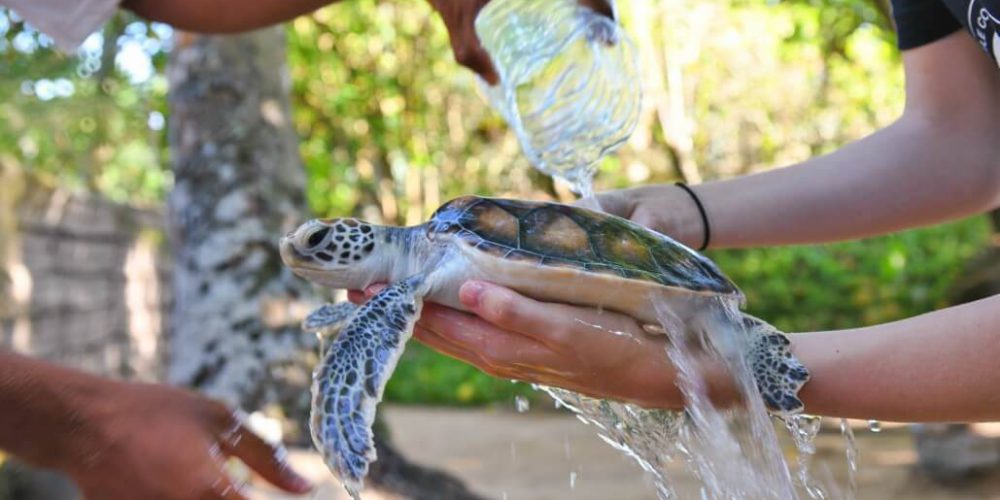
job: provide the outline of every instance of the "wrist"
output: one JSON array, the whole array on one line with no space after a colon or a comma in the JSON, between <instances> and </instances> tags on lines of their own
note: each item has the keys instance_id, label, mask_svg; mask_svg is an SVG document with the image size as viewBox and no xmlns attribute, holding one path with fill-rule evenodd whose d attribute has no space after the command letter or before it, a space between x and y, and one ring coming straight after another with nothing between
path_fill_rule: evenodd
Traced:
<instances>
[{"instance_id":1,"label":"wrist","mask_svg":"<svg viewBox=\"0 0 1000 500\"><path fill-rule=\"evenodd\" d=\"M631 381L624 386L632 391L630 400L641 407L677 410L690 404L679 385L681 376L667 357L666 352L662 351L663 357L657 356L652 363L637 363L634 367ZM701 378L705 394L714 405L723 408L730 407L740 402L740 396L733 377L721 361L706 359L696 362L696 370Z\"/></svg>"},{"instance_id":2,"label":"wrist","mask_svg":"<svg viewBox=\"0 0 1000 500\"><path fill-rule=\"evenodd\" d=\"M705 239L705 229L700 210L690 194L676 184L644 186L630 190L625 195L633 207L628 216L631 220L666 235L690 248L699 248Z\"/></svg>"}]
</instances>

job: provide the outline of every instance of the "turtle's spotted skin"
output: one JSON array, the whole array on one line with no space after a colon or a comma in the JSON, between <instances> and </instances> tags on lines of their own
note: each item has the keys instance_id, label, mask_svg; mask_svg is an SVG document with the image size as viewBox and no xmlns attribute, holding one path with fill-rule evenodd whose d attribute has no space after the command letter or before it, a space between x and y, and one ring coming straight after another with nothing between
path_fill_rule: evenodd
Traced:
<instances>
[{"instance_id":1,"label":"turtle's spotted skin","mask_svg":"<svg viewBox=\"0 0 1000 500\"><path fill-rule=\"evenodd\" d=\"M381 400L384 387L402 352L402 346L410 337L414 323L419 316L422 305L418 290L422 280L412 279L393 284L383 290L356 311L351 321L332 343L314 373L313 388L313 411L310 426L313 439L318 446L327 464L337 470L348 491L357 498L370 464L376 457L371 427L375 417L376 404Z\"/></svg>"},{"instance_id":2,"label":"turtle's spotted skin","mask_svg":"<svg viewBox=\"0 0 1000 500\"><path fill-rule=\"evenodd\" d=\"M307 332L323 332L325 329L331 333L339 331L353 315L357 308L353 303L347 302L342 302L335 304L325 304L319 308L310 313L302 323L302 329Z\"/></svg>"},{"instance_id":3,"label":"turtle's spotted skin","mask_svg":"<svg viewBox=\"0 0 1000 500\"><path fill-rule=\"evenodd\" d=\"M309 235L307 241L314 250L313 256L322 262L346 265L358 262L366 255L372 251L375 245L373 233L373 229L370 225L352 218L347 218L336 220L330 220L328 226L319 227Z\"/></svg>"},{"instance_id":4,"label":"turtle's spotted skin","mask_svg":"<svg viewBox=\"0 0 1000 500\"><path fill-rule=\"evenodd\" d=\"M561 204L475 197L457 198L445 204L433 215L426 228L431 239L444 234L453 234L479 250L504 259L531 262L546 266L565 266L630 279L654 282L666 286L701 292L730 295L739 294L738 289L711 262L669 238L625 219Z\"/></svg>"},{"instance_id":5,"label":"turtle's spotted skin","mask_svg":"<svg viewBox=\"0 0 1000 500\"><path fill-rule=\"evenodd\" d=\"M377 226L353 219L313 220L283 238L280 247L283 260L297 274L316 283L334 288L361 289L380 281L390 285L358 309L350 305L325 305L306 318L304 328L321 332L323 358L314 375L311 433L328 466L355 497L375 456L370 428L382 393L426 300L461 309L465 307L458 298L458 288L470 279L489 281L539 300L606 309L630 316L644 326L660 324L660 308L665 307L677 317L662 326L686 335L702 331L713 317L710 308L743 300L740 290L708 259L668 237L617 217L563 204L471 197L454 199L441 207L426 224L406 228ZM763 321L744 315L742 330L748 335L744 355L768 410L787 417L803 410L797 393L810 375L791 354L786 336Z\"/></svg>"},{"instance_id":6,"label":"turtle's spotted skin","mask_svg":"<svg viewBox=\"0 0 1000 500\"><path fill-rule=\"evenodd\" d=\"M791 353L789 340L786 335L765 322L748 315L744 315L744 325L750 337L750 350L747 355L751 370L755 375L758 388L767 407L778 410L781 415L792 415L800 412L805 408L802 402L796 395L801 388L809 379L810 375L805 366Z\"/></svg>"}]
</instances>

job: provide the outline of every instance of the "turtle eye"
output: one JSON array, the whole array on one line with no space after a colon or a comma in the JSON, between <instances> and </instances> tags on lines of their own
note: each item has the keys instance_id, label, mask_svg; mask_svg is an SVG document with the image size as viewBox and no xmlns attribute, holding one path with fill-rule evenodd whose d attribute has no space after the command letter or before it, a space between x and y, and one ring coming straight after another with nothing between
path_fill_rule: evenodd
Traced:
<instances>
[{"instance_id":1,"label":"turtle eye","mask_svg":"<svg viewBox=\"0 0 1000 500\"><path fill-rule=\"evenodd\" d=\"M308 237L307 242L308 248L312 249L318 246L324 242L327 235L329 234L330 230L328 227L325 227L313 233Z\"/></svg>"}]
</instances>

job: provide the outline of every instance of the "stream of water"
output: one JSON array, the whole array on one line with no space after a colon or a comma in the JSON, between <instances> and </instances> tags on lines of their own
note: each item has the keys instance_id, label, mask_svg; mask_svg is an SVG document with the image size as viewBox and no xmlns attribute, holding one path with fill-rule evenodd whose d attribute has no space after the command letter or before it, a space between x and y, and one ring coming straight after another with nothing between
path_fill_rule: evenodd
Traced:
<instances>
[{"instance_id":1,"label":"stream of water","mask_svg":"<svg viewBox=\"0 0 1000 500\"><path fill-rule=\"evenodd\" d=\"M815 448L814 443L821 421L819 417L801 415L778 422L789 434L798 451L793 468L786 459L778 439L775 422L766 411L749 368L742 355L747 334L736 304L720 299L706 299L697 321L682 323L666 302L656 304L661 325L671 340L665 353L679 370L678 384L688 403L683 412L645 409L631 404L595 399L553 387L533 386L553 397L557 405L572 410L582 422L595 427L600 438L638 463L651 476L659 499L687 498L692 492L677 492L671 478L680 474L690 475L698 479L700 486L699 497L715 499L807 498L814 499L853 498L856 491L857 452L850 427L844 421L841 428L847 442L848 484L845 492L836 484L828 470L821 470L822 476L814 472L811 463ZM708 397L704 379L695 362L707 353L724 361L733 375L744 405L738 409L718 408Z\"/></svg>"},{"instance_id":2,"label":"stream of water","mask_svg":"<svg viewBox=\"0 0 1000 500\"><path fill-rule=\"evenodd\" d=\"M838 487L828 470L813 471L814 441L820 429L821 419L807 414L778 420L767 413L744 355L748 336L738 304L729 299L704 298L690 304L698 310L692 321L690 311L677 311L666 301L655 301L661 328L670 337L665 353L678 370L678 384L688 403L684 411L650 410L631 404L595 399L554 387L534 386L553 398L557 404L574 412L581 421L595 427L601 439L637 462L653 479L658 497L662 499L681 498L671 481L671 475L688 474L700 480L700 497L713 499L808 498L813 499L854 498L856 491L857 452L850 426L841 421L841 430L845 439L848 480L847 489ZM709 399L704 378L697 368L706 353L724 362L734 379L743 404L739 409L718 408ZM596 210L602 209L587 175L571 188L582 196L578 204ZM782 450L775 427L787 432L797 450L791 465Z\"/></svg>"}]
</instances>

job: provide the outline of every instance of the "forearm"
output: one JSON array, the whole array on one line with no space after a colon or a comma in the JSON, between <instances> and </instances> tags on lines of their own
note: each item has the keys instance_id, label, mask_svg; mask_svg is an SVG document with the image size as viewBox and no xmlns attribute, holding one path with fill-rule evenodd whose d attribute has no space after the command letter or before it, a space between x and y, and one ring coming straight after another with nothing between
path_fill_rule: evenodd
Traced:
<instances>
[{"instance_id":1,"label":"forearm","mask_svg":"<svg viewBox=\"0 0 1000 500\"><path fill-rule=\"evenodd\" d=\"M247 31L283 22L312 11L330 3L335 0L124 0L122 6L150 20L169 24L181 30L204 33L230 33Z\"/></svg>"},{"instance_id":2,"label":"forearm","mask_svg":"<svg viewBox=\"0 0 1000 500\"><path fill-rule=\"evenodd\" d=\"M940 134L940 125L913 118L905 118L865 139L849 145L834 153L791 167L724 181L700 185L696 189L706 207L712 230L712 246L717 248L816 243L854 239L937 223L985 211L996 206L998 163L994 142L982 130L964 134Z\"/></svg>"},{"instance_id":3,"label":"forearm","mask_svg":"<svg viewBox=\"0 0 1000 500\"><path fill-rule=\"evenodd\" d=\"M821 415L908 422L954 421L990 421L1000 419L1000 368L996 362L1000 357L1000 296L900 321L867 328L792 336L794 352L810 371L813 376L800 392L808 413Z\"/></svg>"},{"instance_id":4,"label":"forearm","mask_svg":"<svg viewBox=\"0 0 1000 500\"><path fill-rule=\"evenodd\" d=\"M1000 106L1000 74L968 34L957 32L941 40L903 53L907 99L905 114L892 125L830 154L782 169L729 180L694 186L708 213L712 248L819 243L859 238L951 220L997 207L1000 190L1000 143L993 123ZM700 245L704 237L704 225L689 195L675 187L654 186L606 194L602 200L610 210L669 234L692 247Z\"/></svg>"},{"instance_id":5,"label":"forearm","mask_svg":"<svg viewBox=\"0 0 1000 500\"><path fill-rule=\"evenodd\" d=\"M100 388L110 382L84 373L71 370L0 350L0 448L32 463L51 467L56 466L58 460L66 461L83 458L85 443L91 438L82 409L99 396ZM80 455L73 457L66 456L66 450L76 450Z\"/></svg>"}]
</instances>

